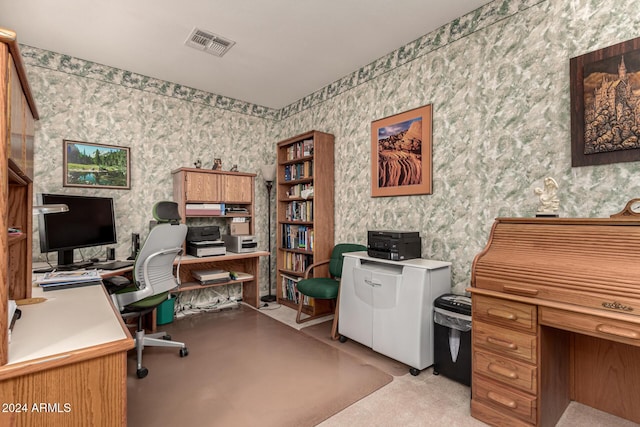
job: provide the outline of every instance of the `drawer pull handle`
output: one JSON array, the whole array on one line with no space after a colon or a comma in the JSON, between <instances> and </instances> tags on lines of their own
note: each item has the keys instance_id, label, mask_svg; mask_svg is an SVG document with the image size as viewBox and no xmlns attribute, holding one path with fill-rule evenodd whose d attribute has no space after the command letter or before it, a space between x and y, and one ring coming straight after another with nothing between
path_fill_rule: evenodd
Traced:
<instances>
[{"instance_id":1,"label":"drawer pull handle","mask_svg":"<svg viewBox=\"0 0 640 427\"><path fill-rule=\"evenodd\" d=\"M486 340L489 344L491 344L504 348L511 350L515 350L517 349L517 345L516 344L512 342L499 339L492 337L487 337Z\"/></svg>"},{"instance_id":2,"label":"drawer pull handle","mask_svg":"<svg viewBox=\"0 0 640 427\"><path fill-rule=\"evenodd\" d=\"M506 292L510 293L523 295L528 296L533 296L537 295L539 291L535 289L520 288L506 285L504 286L503 287L503 291Z\"/></svg>"},{"instance_id":3,"label":"drawer pull handle","mask_svg":"<svg viewBox=\"0 0 640 427\"><path fill-rule=\"evenodd\" d=\"M499 365L492 363L491 362L488 366L488 370L493 373L501 376L506 378L513 379L513 380L518 379L518 377L517 373L512 370L509 369Z\"/></svg>"},{"instance_id":4,"label":"drawer pull handle","mask_svg":"<svg viewBox=\"0 0 640 427\"><path fill-rule=\"evenodd\" d=\"M517 403L513 400L507 398L491 391L489 391L487 395L488 398L493 401L501 405L505 406L509 408L514 409L517 407Z\"/></svg>"},{"instance_id":5,"label":"drawer pull handle","mask_svg":"<svg viewBox=\"0 0 640 427\"><path fill-rule=\"evenodd\" d=\"M636 339L634 340L640 339L640 334L633 330L618 327L604 324L599 324L596 328L597 331L603 333L631 339Z\"/></svg>"},{"instance_id":6,"label":"drawer pull handle","mask_svg":"<svg viewBox=\"0 0 640 427\"><path fill-rule=\"evenodd\" d=\"M487 310L487 314L490 316L508 320L512 320L514 321L518 319L518 316L514 313L508 311L497 309L495 309L491 308Z\"/></svg>"}]
</instances>

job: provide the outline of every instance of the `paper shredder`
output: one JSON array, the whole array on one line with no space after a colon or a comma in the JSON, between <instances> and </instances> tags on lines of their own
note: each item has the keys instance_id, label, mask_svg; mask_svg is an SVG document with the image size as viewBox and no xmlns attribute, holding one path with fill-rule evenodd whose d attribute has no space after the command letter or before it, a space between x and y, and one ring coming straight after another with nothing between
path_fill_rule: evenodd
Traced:
<instances>
[{"instance_id":1,"label":"paper shredder","mask_svg":"<svg viewBox=\"0 0 640 427\"><path fill-rule=\"evenodd\" d=\"M434 362L433 371L435 375L441 374L460 383L471 386L471 297L452 294L443 294L434 301Z\"/></svg>"}]
</instances>

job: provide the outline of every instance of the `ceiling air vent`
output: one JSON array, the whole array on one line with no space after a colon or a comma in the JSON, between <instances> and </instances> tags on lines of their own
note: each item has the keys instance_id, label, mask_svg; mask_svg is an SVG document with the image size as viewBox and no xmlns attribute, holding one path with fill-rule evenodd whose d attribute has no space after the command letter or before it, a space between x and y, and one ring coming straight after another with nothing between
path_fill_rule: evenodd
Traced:
<instances>
[{"instance_id":1,"label":"ceiling air vent","mask_svg":"<svg viewBox=\"0 0 640 427\"><path fill-rule=\"evenodd\" d=\"M194 28L187 40L185 41L185 45L208 53L216 56L221 57L235 44L235 42L224 38L220 36L210 32Z\"/></svg>"}]
</instances>

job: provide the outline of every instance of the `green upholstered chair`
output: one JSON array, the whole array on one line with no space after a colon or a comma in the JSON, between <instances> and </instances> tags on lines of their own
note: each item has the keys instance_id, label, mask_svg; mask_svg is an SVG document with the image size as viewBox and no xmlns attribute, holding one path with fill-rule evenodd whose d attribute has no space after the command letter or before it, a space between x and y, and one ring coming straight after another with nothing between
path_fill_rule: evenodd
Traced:
<instances>
[{"instance_id":1,"label":"green upholstered chair","mask_svg":"<svg viewBox=\"0 0 640 427\"><path fill-rule=\"evenodd\" d=\"M331 314L331 312L302 318L302 311L304 303L304 296L317 299L321 299L332 300L332 305L336 305L331 337L336 340L339 309L338 305L340 280L342 274L343 258L343 254L349 252L366 251L367 247L359 244L345 243L334 245L330 259L317 262L314 263L306 269L304 278L297 283L297 289L299 293L299 301L296 322L301 323ZM329 273L330 277L309 277L312 272L317 266L329 264Z\"/></svg>"},{"instance_id":2,"label":"green upholstered chair","mask_svg":"<svg viewBox=\"0 0 640 427\"><path fill-rule=\"evenodd\" d=\"M169 291L176 288L179 284L174 272L174 260L183 253L183 245L187 231L187 226L180 223L177 202L158 202L153 209L153 215L158 223L151 230L136 258L133 270L134 283L116 290L111 296L124 318L138 316L138 322L135 340L137 355L137 376L142 379L148 374L148 370L142 366L142 351L145 346L179 347L179 355L183 357L189 354L184 343L171 341L169 336L163 332L151 334L146 334L143 326L143 317L169 298Z\"/></svg>"}]
</instances>

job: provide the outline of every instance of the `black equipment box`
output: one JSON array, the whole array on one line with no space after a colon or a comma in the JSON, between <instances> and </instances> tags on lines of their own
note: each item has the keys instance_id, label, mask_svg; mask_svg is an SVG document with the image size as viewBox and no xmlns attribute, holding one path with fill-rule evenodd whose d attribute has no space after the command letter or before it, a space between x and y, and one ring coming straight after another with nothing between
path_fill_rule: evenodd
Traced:
<instances>
[{"instance_id":1,"label":"black equipment box","mask_svg":"<svg viewBox=\"0 0 640 427\"><path fill-rule=\"evenodd\" d=\"M434 358L433 373L443 375L467 386L471 386L471 341L472 315L471 298L464 296L452 294L443 294L434 301Z\"/></svg>"},{"instance_id":2,"label":"black equipment box","mask_svg":"<svg viewBox=\"0 0 640 427\"><path fill-rule=\"evenodd\" d=\"M214 241L218 241L221 237L220 232L218 226L189 226L186 238L187 243L193 242Z\"/></svg>"},{"instance_id":3,"label":"black equipment box","mask_svg":"<svg viewBox=\"0 0 640 427\"><path fill-rule=\"evenodd\" d=\"M407 260L421 257L421 239L418 232L394 231L368 231L368 248L367 252L369 256L377 258L399 261Z\"/></svg>"}]
</instances>

